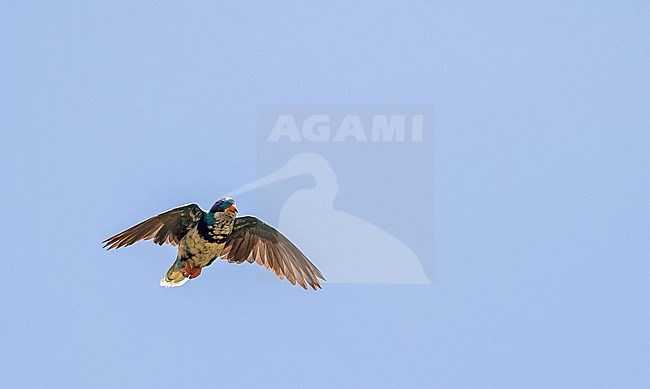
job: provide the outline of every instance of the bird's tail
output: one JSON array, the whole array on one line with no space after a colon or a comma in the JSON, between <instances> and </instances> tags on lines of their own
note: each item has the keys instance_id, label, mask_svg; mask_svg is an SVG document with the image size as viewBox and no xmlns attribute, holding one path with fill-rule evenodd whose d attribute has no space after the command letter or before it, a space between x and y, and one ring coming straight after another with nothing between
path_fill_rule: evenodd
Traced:
<instances>
[{"instance_id":1,"label":"bird's tail","mask_svg":"<svg viewBox=\"0 0 650 389\"><path fill-rule=\"evenodd\" d=\"M181 272L181 270L183 267L181 260L177 259L174 263L165 274L161 280L159 285L166 287L175 287L184 285L188 280Z\"/></svg>"}]
</instances>

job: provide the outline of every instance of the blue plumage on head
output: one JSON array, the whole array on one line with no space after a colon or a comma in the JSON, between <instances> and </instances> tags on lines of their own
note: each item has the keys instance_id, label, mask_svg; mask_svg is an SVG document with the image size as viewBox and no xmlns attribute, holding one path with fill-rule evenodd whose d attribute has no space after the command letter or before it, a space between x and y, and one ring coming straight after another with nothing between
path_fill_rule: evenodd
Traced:
<instances>
[{"instance_id":1,"label":"blue plumage on head","mask_svg":"<svg viewBox=\"0 0 650 389\"><path fill-rule=\"evenodd\" d=\"M225 211L226 209L235 203L234 199L230 197L225 196L216 201L215 203L210 210L210 213L221 212Z\"/></svg>"}]
</instances>

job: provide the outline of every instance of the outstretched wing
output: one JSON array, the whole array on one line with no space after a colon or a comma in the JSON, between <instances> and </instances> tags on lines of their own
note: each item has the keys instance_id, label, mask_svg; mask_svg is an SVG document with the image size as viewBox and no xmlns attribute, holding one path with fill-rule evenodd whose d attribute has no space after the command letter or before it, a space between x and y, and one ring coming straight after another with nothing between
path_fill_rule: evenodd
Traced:
<instances>
[{"instance_id":1,"label":"outstretched wing","mask_svg":"<svg viewBox=\"0 0 650 389\"><path fill-rule=\"evenodd\" d=\"M110 249L128 246L142 240L146 240L153 239L154 243L161 245L168 243L173 245L177 245L185 234L198 223L205 213L197 204L188 204L165 212L150 218L132 227L109 238L103 242L105 248Z\"/></svg>"},{"instance_id":2,"label":"outstretched wing","mask_svg":"<svg viewBox=\"0 0 650 389\"><path fill-rule=\"evenodd\" d=\"M229 262L242 263L246 261L250 263L256 262L274 272L281 279L286 278L293 284L299 283L305 290L309 284L315 290L321 287L318 278L325 280L322 274L310 260L287 238L274 228L262 221L252 216L244 216L235 219L233 230L219 256Z\"/></svg>"}]
</instances>

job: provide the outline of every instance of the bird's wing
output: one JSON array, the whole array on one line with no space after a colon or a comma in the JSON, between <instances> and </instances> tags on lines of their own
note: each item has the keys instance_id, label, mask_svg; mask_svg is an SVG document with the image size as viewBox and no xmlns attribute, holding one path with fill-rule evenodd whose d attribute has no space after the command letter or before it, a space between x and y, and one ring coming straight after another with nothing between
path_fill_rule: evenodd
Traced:
<instances>
[{"instance_id":1,"label":"bird's wing","mask_svg":"<svg viewBox=\"0 0 650 389\"><path fill-rule=\"evenodd\" d=\"M285 277L293 284L299 283L306 290L307 284L315 290L321 287L318 278L325 280L322 274L310 260L287 238L273 227L252 216L244 216L235 219L233 230L219 256L229 262L242 263L246 261L250 263L256 262L274 272L281 280Z\"/></svg>"},{"instance_id":2,"label":"bird's wing","mask_svg":"<svg viewBox=\"0 0 650 389\"><path fill-rule=\"evenodd\" d=\"M176 246L189 230L194 227L203 216L204 212L197 204L188 204L165 212L150 218L132 227L109 238L103 242L105 248L110 249L128 246L142 240L146 240L153 239L154 243L161 245L168 243Z\"/></svg>"}]
</instances>

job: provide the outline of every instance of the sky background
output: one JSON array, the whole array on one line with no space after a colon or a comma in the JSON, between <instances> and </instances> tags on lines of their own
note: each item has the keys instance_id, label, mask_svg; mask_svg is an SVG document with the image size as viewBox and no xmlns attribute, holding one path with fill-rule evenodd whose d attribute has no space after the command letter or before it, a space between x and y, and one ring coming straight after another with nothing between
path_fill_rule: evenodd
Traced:
<instances>
[{"instance_id":1,"label":"sky background","mask_svg":"<svg viewBox=\"0 0 650 389\"><path fill-rule=\"evenodd\" d=\"M0 4L0 250L4 266L0 294L0 373L3 387L104 387L108 388L251 387L621 388L650 387L650 78L650 5L646 2L418 2L329 2L325 5L188 2L47 2L5 1ZM225 192L256 179L256 109L259 104L432 104L435 108L435 210L432 285L327 285L319 292L306 292L285 282L259 283L255 267L216 263L196 281L177 289L162 289L157 283L175 256L174 248L144 243L112 253L101 250L101 240L149 216L189 201L208 207ZM263 204L253 204L244 213L263 214Z\"/></svg>"}]
</instances>

